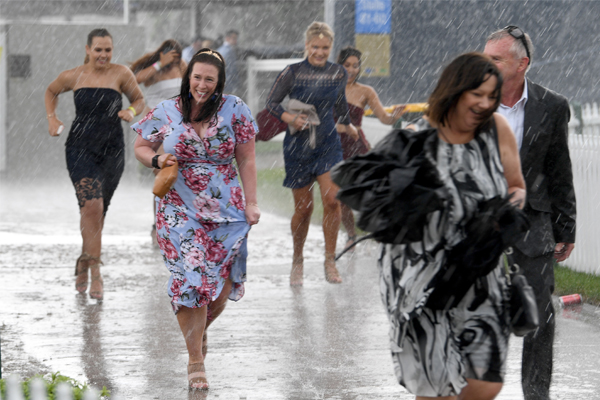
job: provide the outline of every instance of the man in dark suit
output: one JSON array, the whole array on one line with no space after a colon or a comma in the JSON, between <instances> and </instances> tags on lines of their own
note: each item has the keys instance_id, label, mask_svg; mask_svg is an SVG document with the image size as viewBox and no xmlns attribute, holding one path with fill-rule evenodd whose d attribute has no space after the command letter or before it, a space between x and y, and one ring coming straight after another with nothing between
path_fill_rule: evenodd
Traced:
<instances>
[{"instance_id":1,"label":"man in dark suit","mask_svg":"<svg viewBox=\"0 0 600 400\"><path fill-rule=\"evenodd\" d=\"M551 296L554 289L554 260L559 262L567 259L574 247L576 206L568 144L568 122L570 118L569 104L566 98L525 78L532 60L533 46L528 35L516 26L509 26L493 33L488 37L484 52L493 59L503 75L502 99L498 112L506 116L515 134L519 146L523 174L526 180L527 194L525 210L531 221L531 229L515 248L515 261L520 267L535 292L539 311L540 327L524 337L522 363L522 384L525 400L548 400L552 369L555 322Z\"/></svg>"}]
</instances>

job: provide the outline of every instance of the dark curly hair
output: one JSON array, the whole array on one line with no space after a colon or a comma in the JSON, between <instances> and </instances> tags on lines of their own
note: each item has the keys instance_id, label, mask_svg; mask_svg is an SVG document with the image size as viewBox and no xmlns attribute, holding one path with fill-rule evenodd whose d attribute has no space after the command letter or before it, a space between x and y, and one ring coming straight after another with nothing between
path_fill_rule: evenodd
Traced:
<instances>
[{"instance_id":1,"label":"dark curly hair","mask_svg":"<svg viewBox=\"0 0 600 400\"><path fill-rule=\"evenodd\" d=\"M213 119L216 115L221 102L226 79L225 72L225 61L222 55L216 51L206 48L202 48L193 56L182 79L181 92L180 90L181 108L183 116L183 121L187 123L209 121L213 124ZM192 104L192 100L190 97L190 79L193 68L196 63L202 63L212 65L216 67L218 71L218 79L214 94L207 101L196 116L191 116Z\"/></svg>"}]
</instances>

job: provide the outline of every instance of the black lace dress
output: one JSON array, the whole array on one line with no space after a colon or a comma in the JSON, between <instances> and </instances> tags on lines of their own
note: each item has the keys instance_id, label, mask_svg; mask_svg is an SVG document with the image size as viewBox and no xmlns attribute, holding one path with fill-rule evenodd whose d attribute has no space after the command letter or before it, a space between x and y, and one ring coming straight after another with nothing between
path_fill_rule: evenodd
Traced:
<instances>
[{"instance_id":1,"label":"black lace dress","mask_svg":"<svg viewBox=\"0 0 600 400\"><path fill-rule=\"evenodd\" d=\"M75 188L79 206L83 207L87 200L102 198L104 206L104 215L108 208L112 197L117 187L124 169L124 144L123 131L118 113L122 108L122 94L111 88L81 88L74 91L74 99L76 110L76 116L72 124L66 143L66 158L69 174Z\"/></svg>"}]
</instances>

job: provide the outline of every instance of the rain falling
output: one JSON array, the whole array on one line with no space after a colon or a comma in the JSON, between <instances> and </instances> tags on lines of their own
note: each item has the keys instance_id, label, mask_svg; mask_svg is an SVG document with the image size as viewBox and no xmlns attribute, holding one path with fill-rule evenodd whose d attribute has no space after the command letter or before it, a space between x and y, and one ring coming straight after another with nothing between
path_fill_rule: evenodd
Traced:
<instances>
[{"instance_id":1,"label":"rain falling","mask_svg":"<svg viewBox=\"0 0 600 400\"><path fill-rule=\"evenodd\" d=\"M549 262L539 274L554 270L550 319L555 322L551 399L600 399L597 352L600 347L597 276L600 272L600 241L597 234L600 163L600 62L600 1L419 0L0 0L0 376L16 397L18 383L36 376L49 380L55 373L91 387L85 399L99 398L128 399L413 399L415 395L398 383L396 328L382 301L381 244L368 238L334 261L347 246L371 232L361 224L359 211L340 207L329 172L342 158L343 134L357 138L361 152L378 147L394 128L405 128L421 116L444 68L460 54L484 50L489 34L513 24L531 36L527 80L549 90L539 97L564 96L564 138L546 142L544 129L522 132L522 144L532 154L568 144L571 169L549 157L542 162L552 170L572 169L572 188L563 196L577 202L576 248L564 262ZM535 210L553 217L544 231L526 234L525 239L552 244L541 253L552 259L555 243L571 243L576 228L565 221L572 210L558 207L549 199L565 186L521 154L522 174ZM523 337L510 336L499 400L526 399L521 383ZM162 196L155 197L155 172L166 171L165 151L176 155L175 175ZM559 106L539 114L535 127L559 117ZM290 98L317 104L312 113L290 107ZM43 399L41 381L33 381L31 400ZM321 27L312 37L307 30L315 20L326 23L332 33ZM414 300L397 293L398 309ZM207 120L193 119L215 104ZM364 86L353 94L348 78ZM339 54L350 46L352 50L337 66ZM564 274L575 277L574 285L563 284ZM186 321L185 312L205 312ZM318 87L313 91L300 91L302 85ZM535 373L545 367L533 361ZM354 55L356 74L350 70ZM57 391L71 392L65 384Z\"/></svg>"}]
</instances>

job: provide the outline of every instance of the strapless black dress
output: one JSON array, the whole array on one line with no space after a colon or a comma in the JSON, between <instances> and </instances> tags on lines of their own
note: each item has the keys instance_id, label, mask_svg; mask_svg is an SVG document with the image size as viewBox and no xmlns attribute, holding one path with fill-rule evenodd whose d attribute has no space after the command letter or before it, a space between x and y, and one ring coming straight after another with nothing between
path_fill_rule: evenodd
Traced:
<instances>
[{"instance_id":1,"label":"strapless black dress","mask_svg":"<svg viewBox=\"0 0 600 400\"><path fill-rule=\"evenodd\" d=\"M75 188L79 206L83 207L87 200L99 198L103 199L105 214L122 175L124 168L124 140L121 120L118 116L118 112L122 109L122 95L117 90L106 88L81 88L74 91L74 99L76 110L76 116L72 124L66 143L66 158L69 174Z\"/></svg>"}]
</instances>

